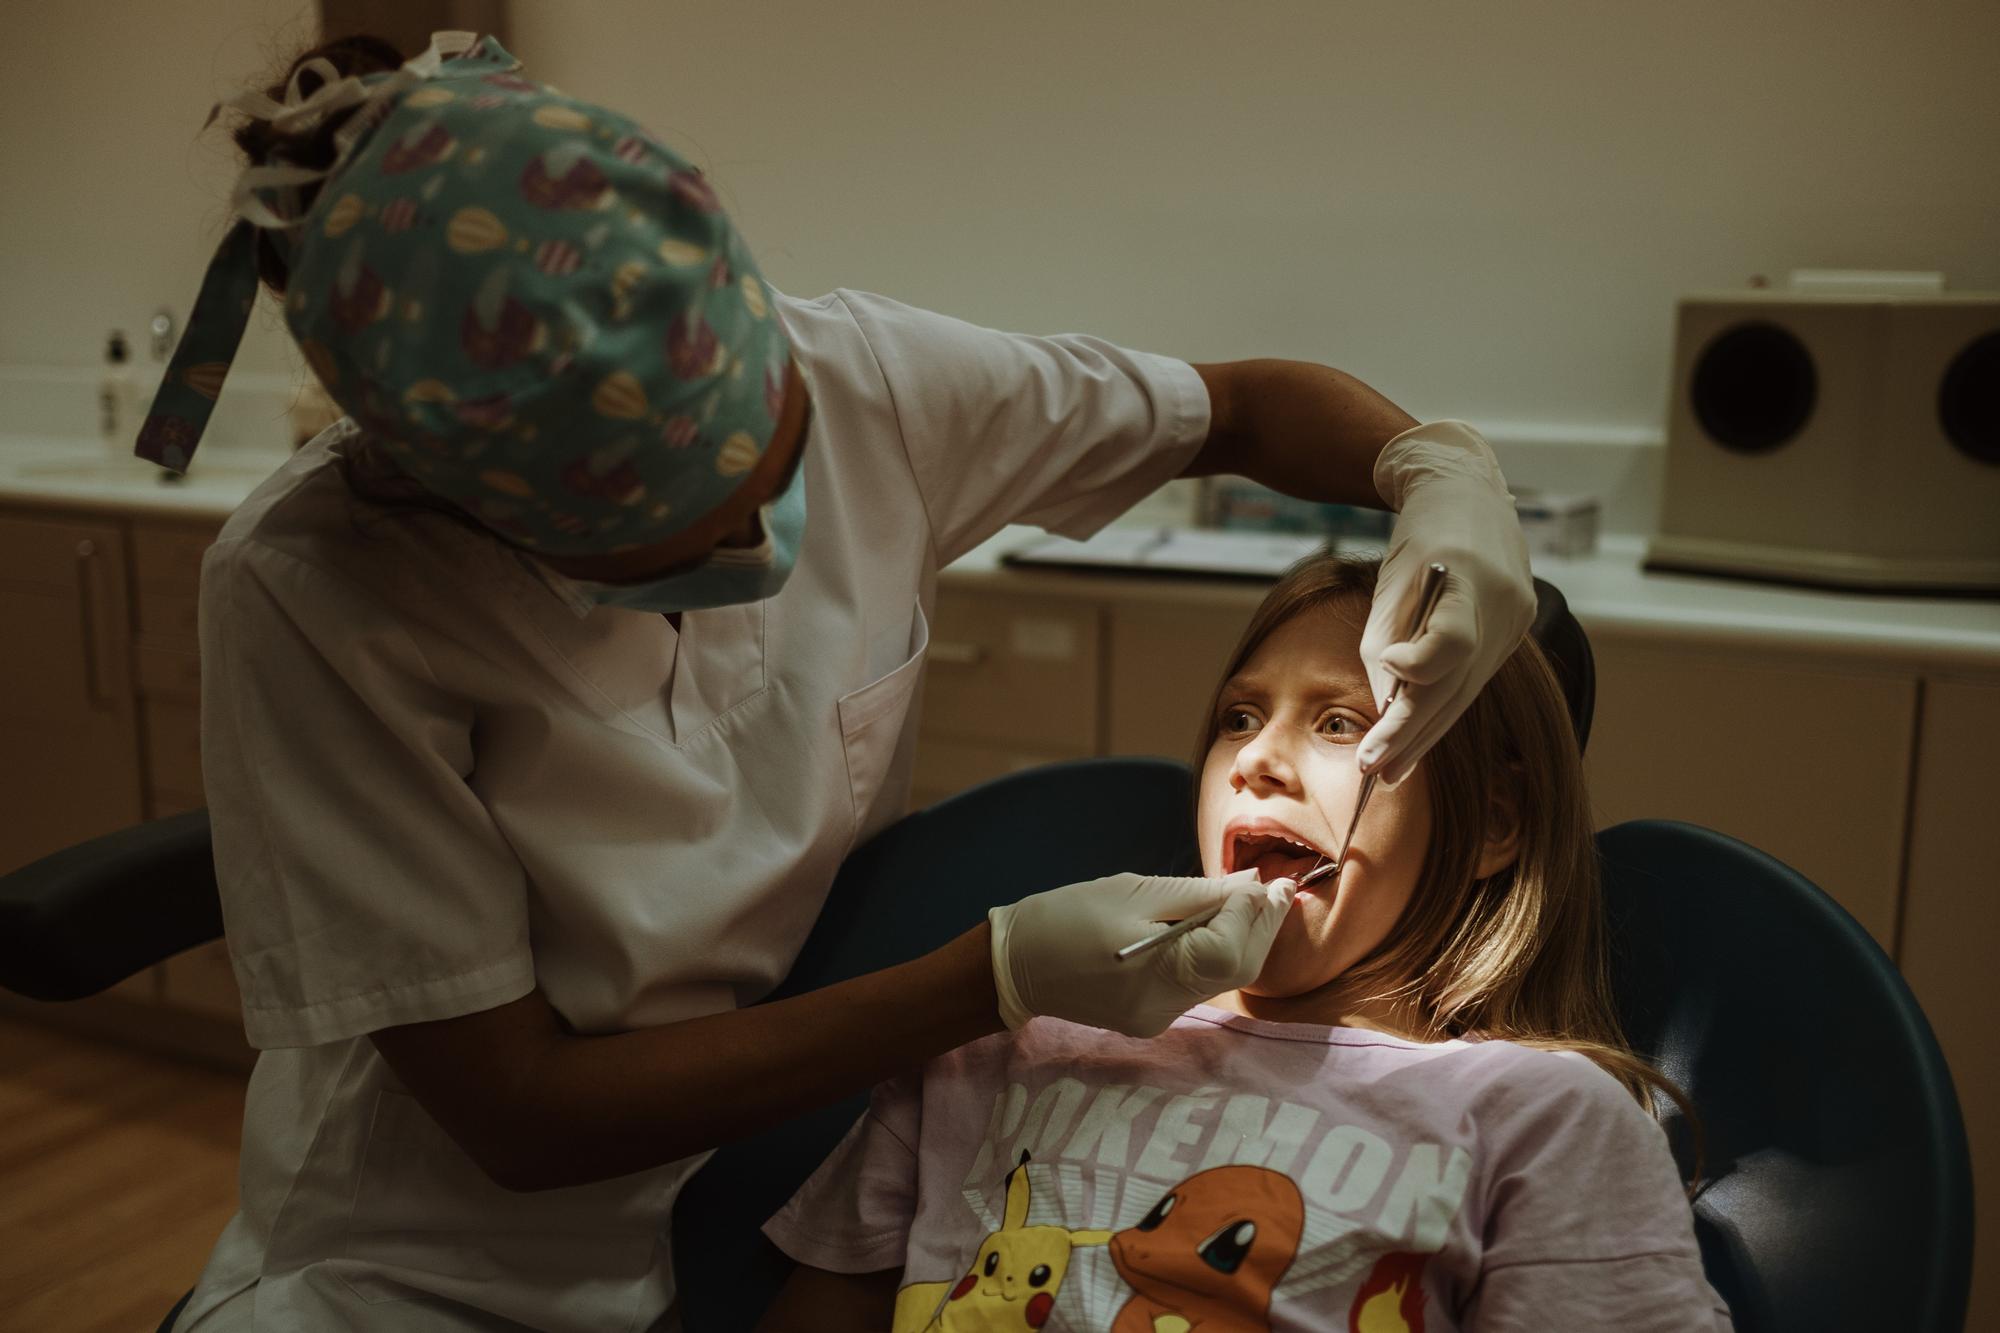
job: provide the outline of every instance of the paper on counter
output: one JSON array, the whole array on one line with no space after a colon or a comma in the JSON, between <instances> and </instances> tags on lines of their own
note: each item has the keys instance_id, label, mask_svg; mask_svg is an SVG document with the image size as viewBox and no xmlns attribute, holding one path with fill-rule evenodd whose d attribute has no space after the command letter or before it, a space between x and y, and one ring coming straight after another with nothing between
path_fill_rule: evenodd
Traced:
<instances>
[{"instance_id":1,"label":"paper on counter","mask_svg":"<svg viewBox=\"0 0 2000 1333\"><path fill-rule=\"evenodd\" d=\"M1323 535L1184 528L1147 528L1111 527L1082 542L1051 536L1005 554L1002 559L1006 564L1108 569L1130 569L1198 575L1276 578L1297 561L1329 546L1329 539ZM1338 549L1379 550L1379 543L1370 541L1340 541Z\"/></svg>"}]
</instances>

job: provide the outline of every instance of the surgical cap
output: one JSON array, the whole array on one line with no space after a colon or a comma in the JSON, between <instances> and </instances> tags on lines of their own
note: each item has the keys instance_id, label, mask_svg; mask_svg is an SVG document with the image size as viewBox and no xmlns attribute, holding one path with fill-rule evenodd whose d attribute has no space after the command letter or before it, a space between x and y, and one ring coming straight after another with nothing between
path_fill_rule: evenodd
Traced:
<instances>
[{"instance_id":1,"label":"surgical cap","mask_svg":"<svg viewBox=\"0 0 2000 1333\"><path fill-rule=\"evenodd\" d=\"M779 417L790 346L760 274L703 173L623 116L530 80L492 37L439 33L430 51L392 73L342 79L327 65L323 86L301 98L296 76L283 103L249 93L232 103L283 128L306 128L334 110L356 108L337 133L335 165L323 173L279 162L248 168L236 191L239 219L220 247L135 452L175 471L185 471L237 346L256 292L253 226L267 229L289 261L283 318L321 384L409 476L518 544L549 554L603 553L661 541L716 508L758 462ZM299 186L320 182L309 211L295 210Z\"/></svg>"}]
</instances>

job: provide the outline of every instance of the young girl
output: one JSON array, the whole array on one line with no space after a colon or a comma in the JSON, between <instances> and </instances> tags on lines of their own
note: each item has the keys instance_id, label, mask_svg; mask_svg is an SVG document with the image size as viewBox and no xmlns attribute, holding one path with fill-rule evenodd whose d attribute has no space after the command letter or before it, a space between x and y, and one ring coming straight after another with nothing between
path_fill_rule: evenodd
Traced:
<instances>
[{"instance_id":1,"label":"young girl","mask_svg":"<svg viewBox=\"0 0 2000 1333\"><path fill-rule=\"evenodd\" d=\"M1681 1095L1623 1044L1608 996L1604 929L1580 759L1557 683L1535 643L1525 640L1406 781L1373 794L1341 873L1300 891L1257 980L1192 1010L1151 1043L1046 1018L974 1043L876 1088L868 1113L766 1230L802 1267L770 1311L766 1330L802 1328L1170 1330L1345 1329L1365 1333L1510 1329L1727 1329L1729 1313L1704 1278L1687 1202L1665 1136L1648 1111L1652 1091ZM1198 845L1206 874L1254 868L1265 881L1299 877L1336 852L1358 790L1355 746L1378 713L1357 651L1376 566L1325 557L1295 567L1256 611L1218 688L1199 743Z\"/></svg>"}]
</instances>

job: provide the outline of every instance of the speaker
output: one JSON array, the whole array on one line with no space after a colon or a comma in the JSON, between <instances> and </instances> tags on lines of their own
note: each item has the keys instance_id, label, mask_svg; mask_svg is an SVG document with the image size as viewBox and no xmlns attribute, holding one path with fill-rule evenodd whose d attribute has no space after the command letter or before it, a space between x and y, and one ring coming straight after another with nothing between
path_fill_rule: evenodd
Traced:
<instances>
[{"instance_id":1,"label":"speaker","mask_svg":"<svg viewBox=\"0 0 2000 1333\"><path fill-rule=\"evenodd\" d=\"M1885 295L1748 290L1687 295L1677 305L1665 479L1658 534L1649 545L1645 568L1729 575L1856 590L2000 595L2000 292Z\"/></svg>"}]
</instances>

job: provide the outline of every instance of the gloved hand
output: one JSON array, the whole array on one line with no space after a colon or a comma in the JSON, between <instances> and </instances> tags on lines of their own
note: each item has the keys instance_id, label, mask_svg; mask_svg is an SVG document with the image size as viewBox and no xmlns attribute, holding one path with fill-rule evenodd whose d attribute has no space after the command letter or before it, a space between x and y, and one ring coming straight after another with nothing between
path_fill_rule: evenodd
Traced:
<instances>
[{"instance_id":1,"label":"gloved hand","mask_svg":"<svg viewBox=\"0 0 2000 1333\"><path fill-rule=\"evenodd\" d=\"M1115 875L1046 891L991 910L991 954L1001 1016L1011 1030L1042 1014L1143 1037L1157 1035L1192 1005L1256 979L1297 888L1289 879L1260 884L1253 869L1214 879ZM1121 961L1115 950L1220 902L1225 905L1212 921Z\"/></svg>"},{"instance_id":2,"label":"gloved hand","mask_svg":"<svg viewBox=\"0 0 2000 1333\"><path fill-rule=\"evenodd\" d=\"M1356 755L1364 772L1377 771L1386 785L1399 783L1466 708L1532 626L1536 603L1527 549L1507 486L1489 444L1463 421L1446 420L1419 425L1393 438L1380 452L1372 474L1378 492L1397 515L1360 645L1360 655L1379 707L1396 677L1406 682L1402 694L1372 727ZM1409 622L1423 568L1432 561L1443 561L1450 574L1424 634L1409 643L1397 643Z\"/></svg>"}]
</instances>

